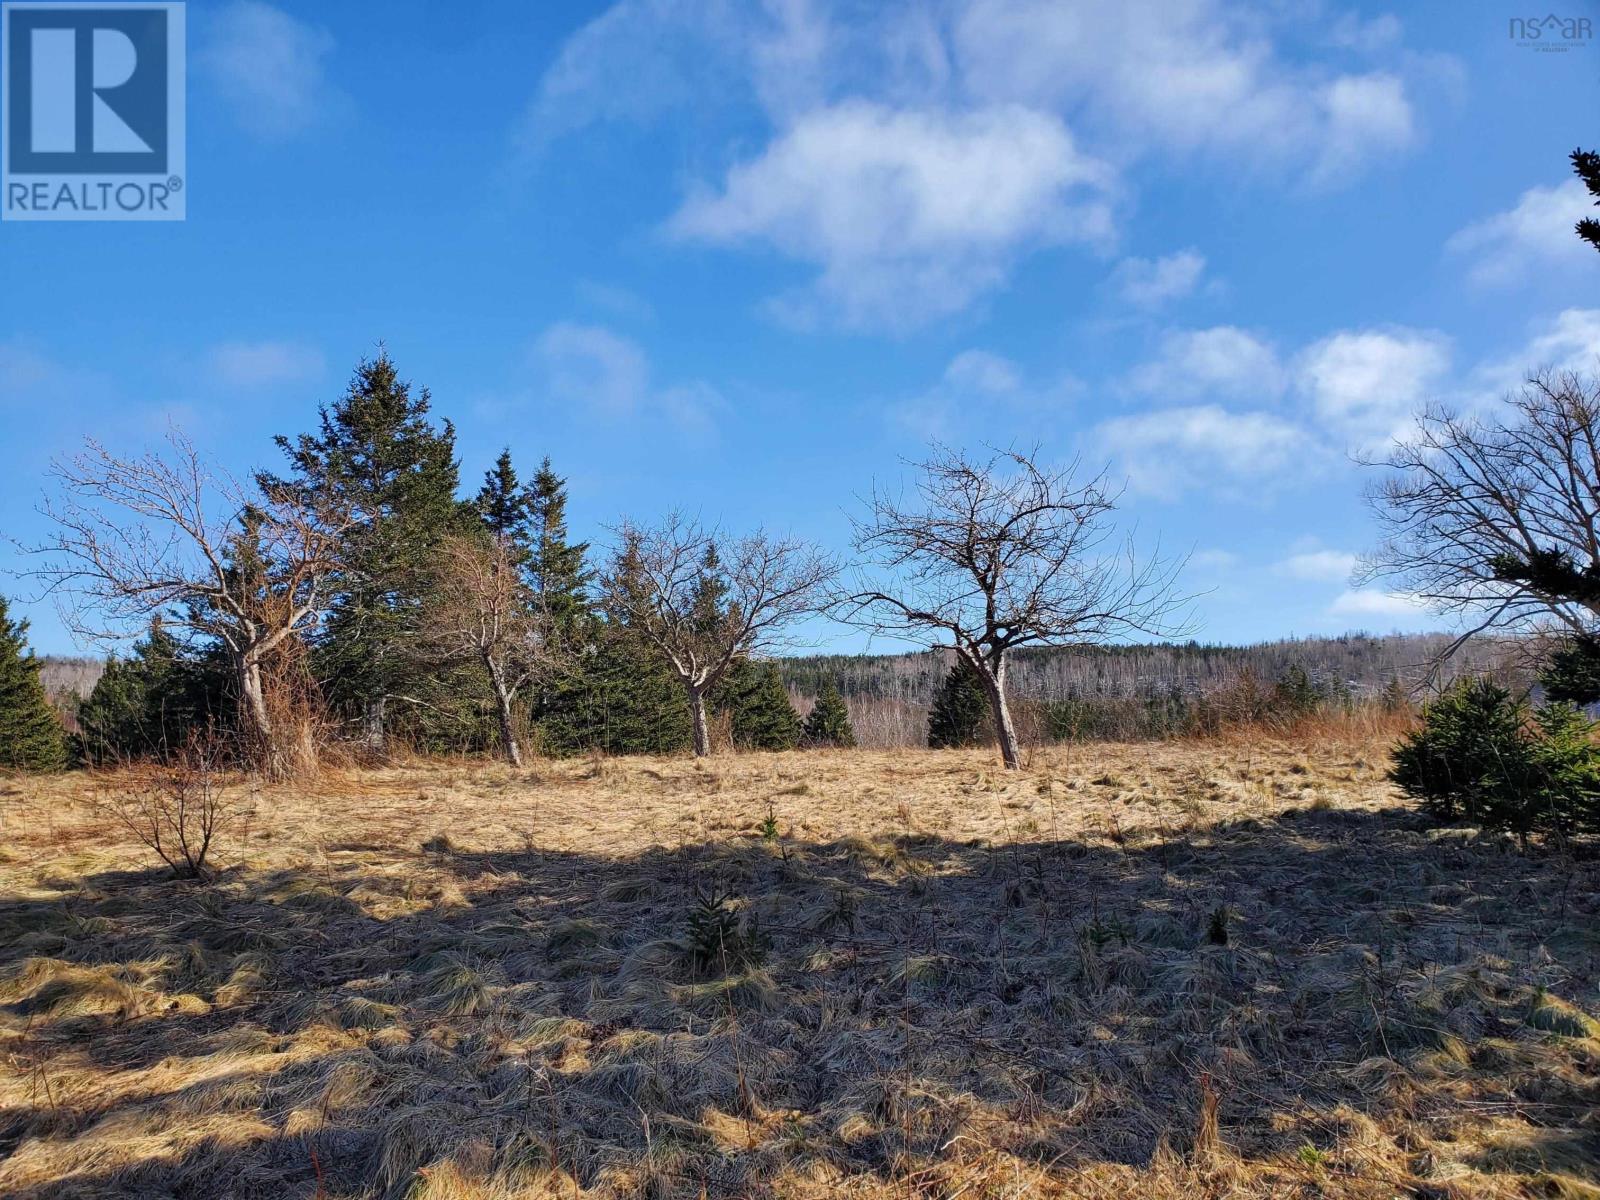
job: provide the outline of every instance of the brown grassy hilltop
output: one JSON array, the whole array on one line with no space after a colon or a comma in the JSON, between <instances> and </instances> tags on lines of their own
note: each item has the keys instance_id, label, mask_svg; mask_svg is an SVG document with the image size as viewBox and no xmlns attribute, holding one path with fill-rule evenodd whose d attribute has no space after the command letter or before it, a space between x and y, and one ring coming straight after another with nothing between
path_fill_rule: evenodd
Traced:
<instances>
[{"instance_id":1,"label":"brown grassy hilltop","mask_svg":"<svg viewBox=\"0 0 1600 1200\"><path fill-rule=\"evenodd\" d=\"M0 1193L8 1197L749 1197L1600 1197L1600 900L1600 860L1423 823L1384 782L1386 744L1366 738L1308 744L1258 737L1230 742L1064 747L1034 752L1028 771L1007 776L987 752L862 751L539 763L530 769L435 764L330 776L313 789L235 790L242 814L218 852L216 881L176 882L91 805L122 780L78 774L6 785L0 883Z\"/></svg>"}]
</instances>

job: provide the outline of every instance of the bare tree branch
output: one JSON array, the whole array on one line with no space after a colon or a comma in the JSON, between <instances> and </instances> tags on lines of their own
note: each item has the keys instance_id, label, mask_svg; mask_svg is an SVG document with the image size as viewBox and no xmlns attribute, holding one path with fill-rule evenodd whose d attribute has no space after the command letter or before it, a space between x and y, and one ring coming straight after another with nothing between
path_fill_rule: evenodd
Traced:
<instances>
[{"instance_id":1,"label":"bare tree branch","mask_svg":"<svg viewBox=\"0 0 1600 1200\"><path fill-rule=\"evenodd\" d=\"M694 721L696 754L710 751L703 698L737 658L772 653L788 645L786 635L797 621L822 609L838 570L836 563L810 542L760 531L732 538L675 510L654 528L626 522L617 530L619 544L599 582L601 601L610 616L639 631L668 661L685 689Z\"/></svg>"},{"instance_id":2,"label":"bare tree branch","mask_svg":"<svg viewBox=\"0 0 1600 1200\"><path fill-rule=\"evenodd\" d=\"M1014 647L1031 644L1095 644L1130 635L1170 636L1179 630L1171 619L1186 602L1172 591L1181 562L1156 558L1140 563L1130 545L1108 550L1116 499L1103 472L1080 483L1077 462L1055 471L1038 465L1038 452L994 451L980 460L935 443L930 459L917 465L922 474L911 503L876 487L868 501L869 515L855 523L854 548L873 565L832 606L839 619L875 633L907 639L933 635L978 671L990 694L1003 754L1009 768L1021 765L1004 689L1006 656Z\"/></svg>"},{"instance_id":3,"label":"bare tree branch","mask_svg":"<svg viewBox=\"0 0 1600 1200\"><path fill-rule=\"evenodd\" d=\"M1592 634L1600 624L1600 381L1571 372L1545 372L1534 375L1522 391L1507 398L1510 412L1501 418L1475 418L1436 405L1419 414L1416 433L1377 465L1390 474L1369 492L1369 504L1385 533L1380 546L1363 560L1357 580L1403 589L1442 614L1456 616L1469 631L1451 645L1450 653L1472 634L1495 628L1523 634L1560 629L1569 634Z\"/></svg>"},{"instance_id":4,"label":"bare tree branch","mask_svg":"<svg viewBox=\"0 0 1600 1200\"><path fill-rule=\"evenodd\" d=\"M514 704L520 692L531 680L556 674L570 661L571 653L556 634L557 624L522 574L513 547L507 539L486 536L454 535L445 538L434 552L428 599L423 611L420 631L421 652L435 664L474 662L483 668L494 697L504 753L511 764L522 766L522 753L514 719Z\"/></svg>"},{"instance_id":5,"label":"bare tree branch","mask_svg":"<svg viewBox=\"0 0 1600 1200\"><path fill-rule=\"evenodd\" d=\"M37 549L46 564L32 573L61 601L64 618L73 632L95 639L123 637L158 614L167 625L220 643L227 651L239 691L241 714L272 774L288 769L281 733L275 730L263 686L263 666L288 640L302 637L318 624L325 602L324 583L337 568L341 534L349 522L331 502L287 489L246 489L230 476L213 469L180 431L168 433L169 452L122 459L91 438L82 453L51 467L59 491L41 509L55 524L55 535Z\"/></svg>"}]
</instances>

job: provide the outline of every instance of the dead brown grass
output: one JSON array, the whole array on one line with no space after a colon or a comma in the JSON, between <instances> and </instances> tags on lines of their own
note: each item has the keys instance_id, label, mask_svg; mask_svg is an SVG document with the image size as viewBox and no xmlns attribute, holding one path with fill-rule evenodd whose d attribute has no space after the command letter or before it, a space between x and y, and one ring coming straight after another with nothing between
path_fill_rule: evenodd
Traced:
<instances>
[{"instance_id":1,"label":"dead brown grass","mask_svg":"<svg viewBox=\"0 0 1600 1200\"><path fill-rule=\"evenodd\" d=\"M0 902L0 1193L10 1197L661 1197L1600 1196L1600 1027L1594 1020L1600 954L1600 862L1421 824L1382 781L1382 741L1261 739L1037 750L1027 773L1008 777L985 752L852 752L540 763L529 769L439 764L329 776L312 792L265 793L242 839L218 848L213 883L176 882L92 812L83 776L4 786ZM687 943L697 894L727 892L736 934L761 951L719 970Z\"/></svg>"}]
</instances>

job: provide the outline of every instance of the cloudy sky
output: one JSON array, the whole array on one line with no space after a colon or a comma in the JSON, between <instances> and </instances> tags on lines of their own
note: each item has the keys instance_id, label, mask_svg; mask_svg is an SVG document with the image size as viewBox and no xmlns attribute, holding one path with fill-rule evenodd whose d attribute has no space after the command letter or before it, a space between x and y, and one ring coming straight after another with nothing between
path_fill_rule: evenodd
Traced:
<instances>
[{"instance_id":1,"label":"cloudy sky","mask_svg":"<svg viewBox=\"0 0 1600 1200\"><path fill-rule=\"evenodd\" d=\"M473 486L503 444L528 466L547 453L569 480L579 533L681 504L737 528L760 522L844 546L857 497L936 437L955 444L1038 442L1050 458L1106 464L1126 486L1121 513L1139 544L1188 554L1201 638L1219 641L1434 624L1402 597L1350 585L1353 559L1373 541L1356 457L1381 450L1423 401L1490 406L1536 365L1596 366L1600 344L1600 260L1570 233L1587 200L1565 163L1571 148L1600 145L1600 44L1545 53L1512 40L1505 6L1449 2L1390 9L1300 0L1103 4L1002 0L912 4L637 0L601 5L393 0L375 22L370 4L194 0L190 7L187 223L0 224L0 498L10 539L36 541L47 462L93 432L118 450L145 448L173 421L236 470L273 463L272 434L304 430L379 341L459 428L463 475ZM48 602L24 604L42 650L73 648Z\"/></svg>"}]
</instances>

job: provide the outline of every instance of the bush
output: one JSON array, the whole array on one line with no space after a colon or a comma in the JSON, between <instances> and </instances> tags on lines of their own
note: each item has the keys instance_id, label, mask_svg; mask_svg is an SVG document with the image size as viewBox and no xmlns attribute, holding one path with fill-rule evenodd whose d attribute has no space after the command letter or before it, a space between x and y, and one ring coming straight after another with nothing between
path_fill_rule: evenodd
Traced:
<instances>
[{"instance_id":1,"label":"bush","mask_svg":"<svg viewBox=\"0 0 1600 1200\"><path fill-rule=\"evenodd\" d=\"M1544 706L1535 717L1539 735L1534 743L1532 755L1537 791L1532 808L1538 820L1562 835L1577 832L1600 832L1600 753L1593 741L1594 725L1571 703L1557 703Z\"/></svg>"},{"instance_id":2,"label":"bush","mask_svg":"<svg viewBox=\"0 0 1600 1200\"><path fill-rule=\"evenodd\" d=\"M116 781L111 790L96 799L99 811L157 854L178 878L205 880L211 877L210 857L219 840L244 813L237 799L226 790L226 753L215 735L195 734L187 745L163 764Z\"/></svg>"},{"instance_id":3,"label":"bush","mask_svg":"<svg viewBox=\"0 0 1600 1200\"><path fill-rule=\"evenodd\" d=\"M1600 638L1584 635L1566 640L1551 653L1538 677L1551 701L1583 705L1600 702Z\"/></svg>"},{"instance_id":4,"label":"bush","mask_svg":"<svg viewBox=\"0 0 1600 1200\"><path fill-rule=\"evenodd\" d=\"M808 746L855 747L856 741L846 705L836 686L830 682L825 684L817 695L815 703L802 728L802 738Z\"/></svg>"},{"instance_id":5,"label":"bush","mask_svg":"<svg viewBox=\"0 0 1600 1200\"><path fill-rule=\"evenodd\" d=\"M929 711L927 745L933 749L955 748L976 745L990 739L992 726L991 703L983 683L976 670L959 658L951 668Z\"/></svg>"},{"instance_id":6,"label":"bush","mask_svg":"<svg viewBox=\"0 0 1600 1200\"><path fill-rule=\"evenodd\" d=\"M1421 727L1404 737L1396 749L1390 777L1403 790L1420 801L1423 809L1443 821L1463 820L1486 828L1511 830L1525 837L1534 831L1563 835L1600 828L1600 753L1592 739L1592 726L1573 706L1553 703L1531 718L1526 703L1487 679L1466 679L1423 707Z\"/></svg>"}]
</instances>

